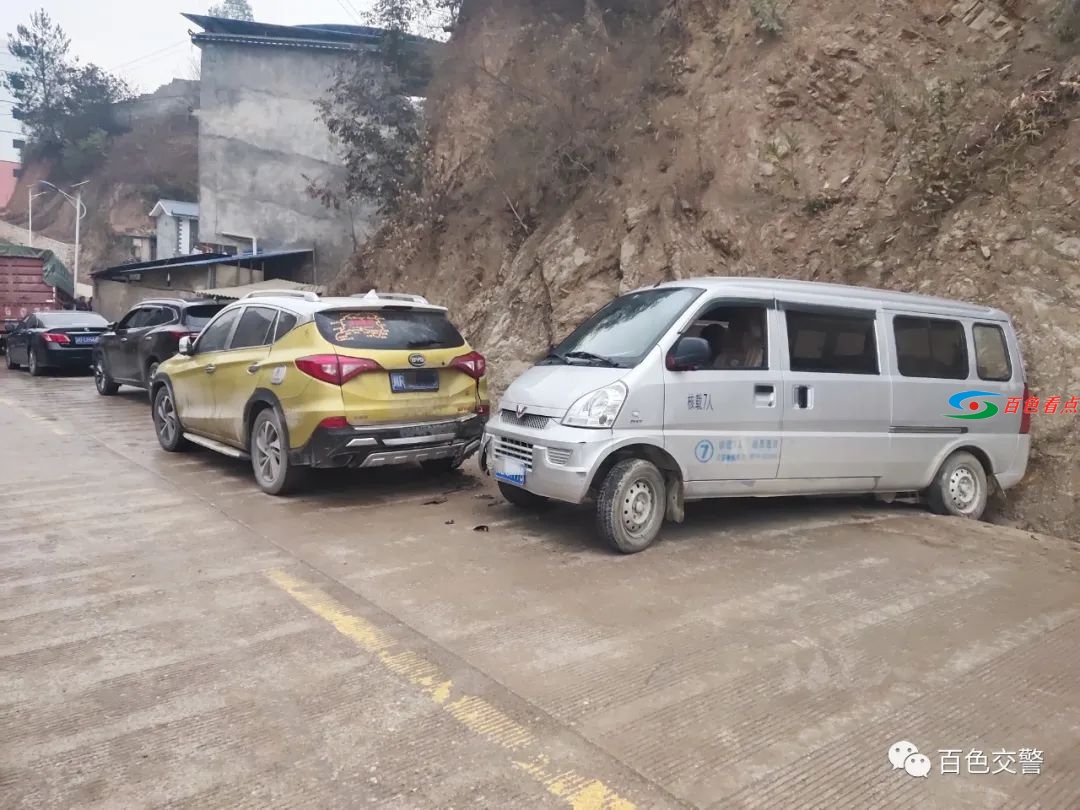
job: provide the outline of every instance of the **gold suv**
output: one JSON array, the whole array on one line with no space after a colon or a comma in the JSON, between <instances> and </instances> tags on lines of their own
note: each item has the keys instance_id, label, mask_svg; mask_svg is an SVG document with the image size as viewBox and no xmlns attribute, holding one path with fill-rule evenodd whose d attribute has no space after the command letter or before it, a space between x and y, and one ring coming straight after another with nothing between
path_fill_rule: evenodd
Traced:
<instances>
[{"instance_id":1,"label":"gold suv","mask_svg":"<svg viewBox=\"0 0 1080 810\"><path fill-rule=\"evenodd\" d=\"M179 354L160 364L151 386L153 420L161 447L175 453L194 443L237 458L250 458L257 483L268 494L283 494L295 486L308 467L375 467L416 461L431 471L451 471L477 451L489 411L485 358L470 347L447 317L447 310L412 295L370 293L349 298L321 298L313 293L284 291L255 293L223 309L196 338L182 338Z\"/></svg>"}]
</instances>

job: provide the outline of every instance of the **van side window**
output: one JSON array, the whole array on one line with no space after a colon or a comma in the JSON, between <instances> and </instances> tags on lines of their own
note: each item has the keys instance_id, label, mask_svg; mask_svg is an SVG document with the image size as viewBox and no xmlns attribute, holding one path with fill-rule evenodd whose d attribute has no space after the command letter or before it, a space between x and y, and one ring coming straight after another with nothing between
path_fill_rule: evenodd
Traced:
<instances>
[{"instance_id":1,"label":"van side window","mask_svg":"<svg viewBox=\"0 0 1080 810\"><path fill-rule=\"evenodd\" d=\"M980 379L990 381L1009 381L1012 376L1012 366L1004 333L1000 326L985 324L975 324L973 328L977 371Z\"/></svg>"},{"instance_id":2,"label":"van side window","mask_svg":"<svg viewBox=\"0 0 1080 810\"><path fill-rule=\"evenodd\" d=\"M709 309L696 320L687 334L705 339L710 345L712 362L704 368L718 370L762 370L768 368L767 313L765 306L740 304L722 304Z\"/></svg>"},{"instance_id":3,"label":"van side window","mask_svg":"<svg viewBox=\"0 0 1080 810\"><path fill-rule=\"evenodd\" d=\"M970 373L964 327L960 322L952 320L920 317L896 316L893 322L899 372L901 376L944 379L966 379Z\"/></svg>"},{"instance_id":4,"label":"van side window","mask_svg":"<svg viewBox=\"0 0 1080 810\"><path fill-rule=\"evenodd\" d=\"M875 328L875 316L871 314L849 314L799 311L788 309L786 314L791 371L875 375L879 373Z\"/></svg>"}]
</instances>

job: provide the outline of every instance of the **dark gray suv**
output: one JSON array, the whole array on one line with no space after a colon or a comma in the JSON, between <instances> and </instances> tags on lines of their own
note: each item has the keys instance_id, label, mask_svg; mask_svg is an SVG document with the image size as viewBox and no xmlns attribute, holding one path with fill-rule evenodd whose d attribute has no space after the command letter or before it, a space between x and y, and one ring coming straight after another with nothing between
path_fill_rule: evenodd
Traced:
<instances>
[{"instance_id":1,"label":"dark gray suv","mask_svg":"<svg viewBox=\"0 0 1080 810\"><path fill-rule=\"evenodd\" d=\"M147 389L159 364L177 353L180 339L186 336L194 337L227 303L210 300L155 299L142 302L128 312L102 335L94 353L94 371L97 390L101 395L110 396L116 393L121 384Z\"/></svg>"}]
</instances>

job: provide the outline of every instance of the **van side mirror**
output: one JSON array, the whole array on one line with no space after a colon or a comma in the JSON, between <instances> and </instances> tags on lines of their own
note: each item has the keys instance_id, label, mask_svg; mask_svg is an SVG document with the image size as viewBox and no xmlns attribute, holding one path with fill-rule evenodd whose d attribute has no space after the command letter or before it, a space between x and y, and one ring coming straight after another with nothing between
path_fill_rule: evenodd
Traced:
<instances>
[{"instance_id":1,"label":"van side mirror","mask_svg":"<svg viewBox=\"0 0 1080 810\"><path fill-rule=\"evenodd\" d=\"M179 354L185 356L190 356L193 354L194 342L192 337L188 336L184 336L179 339L178 350Z\"/></svg>"},{"instance_id":2,"label":"van side mirror","mask_svg":"<svg viewBox=\"0 0 1080 810\"><path fill-rule=\"evenodd\" d=\"M698 337L682 336L669 352L666 358L666 366L669 371L685 371L696 370L708 365L713 357L710 345L705 339Z\"/></svg>"}]
</instances>

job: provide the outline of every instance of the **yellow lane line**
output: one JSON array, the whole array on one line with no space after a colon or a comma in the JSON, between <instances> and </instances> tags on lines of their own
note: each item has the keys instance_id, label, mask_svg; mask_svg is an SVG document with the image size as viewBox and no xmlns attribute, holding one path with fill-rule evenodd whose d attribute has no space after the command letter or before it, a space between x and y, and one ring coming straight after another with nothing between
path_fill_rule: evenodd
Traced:
<instances>
[{"instance_id":1,"label":"yellow lane line","mask_svg":"<svg viewBox=\"0 0 1080 810\"><path fill-rule=\"evenodd\" d=\"M601 781L553 764L544 752L536 750L541 746L533 733L481 697L455 692L452 680L434 663L414 651L401 648L391 636L368 621L349 613L343 605L316 587L279 570L266 572L269 579L307 609L324 620L366 652L371 654L387 669L410 683L467 729L504 750L514 766L530 776L552 795L562 800L573 810L634 810L635 805L619 795Z\"/></svg>"}]
</instances>

